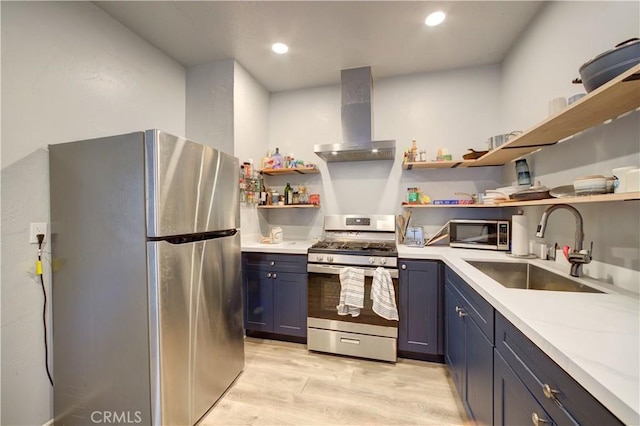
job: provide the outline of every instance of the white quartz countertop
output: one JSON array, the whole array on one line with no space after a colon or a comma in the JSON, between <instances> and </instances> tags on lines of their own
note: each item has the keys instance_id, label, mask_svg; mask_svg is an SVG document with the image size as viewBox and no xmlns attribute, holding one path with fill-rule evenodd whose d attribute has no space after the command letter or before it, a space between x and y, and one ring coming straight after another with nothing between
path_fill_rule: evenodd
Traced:
<instances>
[{"instance_id":1,"label":"white quartz countertop","mask_svg":"<svg viewBox=\"0 0 640 426\"><path fill-rule=\"evenodd\" d=\"M415 248L398 245L399 259L430 259L443 261L578 382L623 422L629 425L640 425L640 338L640 303L637 295L594 280L586 279L581 281L607 293L601 294L507 289L463 260L522 261L504 253L442 247ZM557 265L551 261L529 260L534 264L568 276L568 269L557 269Z\"/></svg>"},{"instance_id":2,"label":"white quartz countertop","mask_svg":"<svg viewBox=\"0 0 640 426\"><path fill-rule=\"evenodd\" d=\"M311 240L284 240L283 242L275 244L266 244L250 240L248 241L244 240L241 244L241 252L257 252L270 253L293 254L307 254L307 250L313 243Z\"/></svg>"}]
</instances>

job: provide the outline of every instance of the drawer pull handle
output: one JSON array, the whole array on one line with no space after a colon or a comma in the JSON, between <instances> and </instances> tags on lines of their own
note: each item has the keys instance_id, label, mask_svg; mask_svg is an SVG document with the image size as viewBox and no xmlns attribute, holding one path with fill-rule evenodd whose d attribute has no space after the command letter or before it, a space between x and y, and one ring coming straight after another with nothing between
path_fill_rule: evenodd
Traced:
<instances>
[{"instance_id":1,"label":"drawer pull handle","mask_svg":"<svg viewBox=\"0 0 640 426\"><path fill-rule=\"evenodd\" d=\"M402 264L401 268L402 270L406 270L406 264Z\"/></svg>"},{"instance_id":2,"label":"drawer pull handle","mask_svg":"<svg viewBox=\"0 0 640 426\"><path fill-rule=\"evenodd\" d=\"M275 261L271 261L270 264L270 266L274 266L275 265Z\"/></svg>"},{"instance_id":3,"label":"drawer pull handle","mask_svg":"<svg viewBox=\"0 0 640 426\"><path fill-rule=\"evenodd\" d=\"M272 276L272 274L271 273L267 273L267 278L271 278Z\"/></svg>"},{"instance_id":4,"label":"drawer pull handle","mask_svg":"<svg viewBox=\"0 0 640 426\"><path fill-rule=\"evenodd\" d=\"M543 391L545 397L549 399L555 399L558 397L556 396L559 392L560 391L551 388L548 384L544 384L542 387Z\"/></svg>"},{"instance_id":5,"label":"drawer pull handle","mask_svg":"<svg viewBox=\"0 0 640 426\"><path fill-rule=\"evenodd\" d=\"M539 417L537 413L533 412L531 416L532 424L535 426L537 426L543 423L550 423L549 420L542 418Z\"/></svg>"},{"instance_id":6,"label":"drawer pull handle","mask_svg":"<svg viewBox=\"0 0 640 426\"><path fill-rule=\"evenodd\" d=\"M462 309L458 311L458 315L461 319L462 318L468 315L469 314L465 313Z\"/></svg>"},{"instance_id":7,"label":"drawer pull handle","mask_svg":"<svg viewBox=\"0 0 640 426\"><path fill-rule=\"evenodd\" d=\"M272 276L275 280L277 278L277 274L275 273L273 273Z\"/></svg>"},{"instance_id":8,"label":"drawer pull handle","mask_svg":"<svg viewBox=\"0 0 640 426\"><path fill-rule=\"evenodd\" d=\"M458 312L462 311L462 308L458 306L455 307L455 312L458 313Z\"/></svg>"},{"instance_id":9,"label":"drawer pull handle","mask_svg":"<svg viewBox=\"0 0 640 426\"><path fill-rule=\"evenodd\" d=\"M342 338L340 338L341 343L355 344L358 345L360 344L360 341L356 339Z\"/></svg>"}]
</instances>

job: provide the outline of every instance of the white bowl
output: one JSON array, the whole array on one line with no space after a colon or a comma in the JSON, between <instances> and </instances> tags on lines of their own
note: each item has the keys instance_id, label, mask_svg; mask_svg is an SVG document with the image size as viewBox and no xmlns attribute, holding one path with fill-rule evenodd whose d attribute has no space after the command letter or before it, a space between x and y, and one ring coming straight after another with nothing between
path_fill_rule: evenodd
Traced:
<instances>
[{"instance_id":1,"label":"white bowl","mask_svg":"<svg viewBox=\"0 0 640 426\"><path fill-rule=\"evenodd\" d=\"M601 194L606 193L607 182L607 178L603 176L599 175L593 176L588 176L576 179L573 183L574 189L576 195L588 195Z\"/></svg>"}]
</instances>

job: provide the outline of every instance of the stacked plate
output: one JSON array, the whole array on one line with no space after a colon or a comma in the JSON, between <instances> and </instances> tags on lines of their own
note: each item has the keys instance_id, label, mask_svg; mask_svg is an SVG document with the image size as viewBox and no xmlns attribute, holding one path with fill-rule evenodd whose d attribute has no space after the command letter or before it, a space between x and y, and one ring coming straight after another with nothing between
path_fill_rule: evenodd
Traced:
<instances>
[{"instance_id":1,"label":"stacked plate","mask_svg":"<svg viewBox=\"0 0 640 426\"><path fill-rule=\"evenodd\" d=\"M515 186L510 186L498 188L494 190L487 190L483 195L483 204L497 204L497 203L509 200L511 194L531 188L529 185L513 185Z\"/></svg>"}]
</instances>

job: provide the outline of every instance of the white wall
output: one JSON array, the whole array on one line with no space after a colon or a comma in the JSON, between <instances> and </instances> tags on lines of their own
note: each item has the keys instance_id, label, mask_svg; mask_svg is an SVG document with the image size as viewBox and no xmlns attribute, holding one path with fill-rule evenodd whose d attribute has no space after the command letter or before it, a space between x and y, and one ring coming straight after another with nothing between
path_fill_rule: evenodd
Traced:
<instances>
[{"instance_id":1,"label":"white wall","mask_svg":"<svg viewBox=\"0 0 640 426\"><path fill-rule=\"evenodd\" d=\"M548 101L559 96L567 97L584 91L583 87L571 84L571 80L579 75L578 69L582 64L620 42L638 35L640 28L640 2L551 2L546 6L505 60L502 67L501 104L501 121L504 128L517 128L525 130L548 117ZM527 157L534 179L550 187L569 184L577 177L599 174L611 177L613 168L627 165L640 166L640 112L635 111L610 123L588 130L568 140ZM584 272L636 292L640 290L640 207L638 202L619 202L592 205L580 204L575 205L585 219L585 242L594 241L594 253L595 263L586 267ZM557 212L551 217L545 239L547 243L574 246L574 225L572 217L568 212ZM529 218L531 238L535 236L535 228L545 208L524 208ZM504 166L504 181L509 182L515 180L515 167L512 163Z\"/></svg>"},{"instance_id":2,"label":"white wall","mask_svg":"<svg viewBox=\"0 0 640 426\"><path fill-rule=\"evenodd\" d=\"M415 137L419 148L426 150L428 159L435 159L438 148L447 148L455 158L460 158L468 148L483 149L488 136L502 132L498 124L500 75L499 66L485 66L439 73L422 74L383 79L374 79L373 111L374 117L374 139L396 139L396 161L376 161L337 163L326 163L313 153L314 144L334 143L341 142L340 106L340 89L338 85L275 93L271 95L270 112L269 147L279 147L284 154L293 153L296 157L319 165L321 177L295 178L295 183L307 184L320 193L322 210L318 212L270 212L269 221L285 227L285 236L312 237L320 234L323 214L342 213L361 213L394 214L402 212L401 203L405 198L407 186L418 186L433 198L453 198L456 191L476 192L495 187L501 182L500 168L488 168L471 173L467 170L402 171L403 152ZM437 229L447 220L443 215L416 211L415 222ZM271 180L283 187L286 180ZM467 217L478 213L466 211Z\"/></svg>"},{"instance_id":3,"label":"white wall","mask_svg":"<svg viewBox=\"0 0 640 426\"><path fill-rule=\"evenodd\" d=\"M191 140L205 144L230 154L234 154L234 114L233 107L234 85L234 67L235 61L230 58L212 63L187 68L186 99L186 137Z\"/></svg>"},{"instance_id":4,"label":"white wall","mask_svg":"<svg viewBox=\"0 0 640 426\"><path fill-rule=\"evenodd\" d=\"M128 132L156 127L178 135L185 135L185 69L88 2L2 2L2 263L1 338L2 344L1 423L9 425L42 425L52 418L52 392L45 373L42 320L42 291L33 274L37 247L27 244L29 222L49 222L48 144ZM51 282L49 253L45 253L45 281L49 297ZM49 332L52 316L48 315Z\"/></svg>"},{"instance_id":5,"label":"white wall","mask_svg":"<svg viewBox=\"0 0 640 426\"><path fill-rule=\"evenodd\" d=\"M234 89L233 104L234 118L233 122L234 136L234 154L242 163L252 158L255 170L259 170L261 157L265 155L269 125L269 92L240 64L236 61L234 65L234 74L233 85ZM267 234L268 226L265 215L258 211L254 205L241 205L241 227L242 239L247 238L254 241L260 233Z\"/></svg>"}]
</instances>

